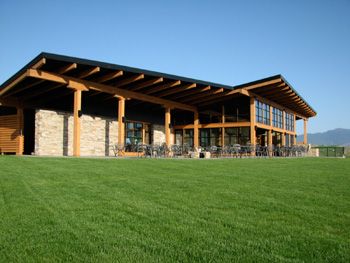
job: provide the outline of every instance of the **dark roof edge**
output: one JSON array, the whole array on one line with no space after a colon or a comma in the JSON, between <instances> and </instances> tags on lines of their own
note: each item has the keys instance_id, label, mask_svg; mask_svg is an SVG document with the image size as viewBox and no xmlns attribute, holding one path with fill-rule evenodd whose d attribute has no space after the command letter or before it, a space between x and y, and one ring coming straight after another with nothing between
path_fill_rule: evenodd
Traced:
<instances>
[{"instance_id":1,"label":"dark roof edge","mask_svg":"<svg viewBox=\"0 0 350 263\"><path fill-rule=\"evenodd\" d=\"M279 78L288 85L295 94L302 99L311 110L316 114L318 114L317 113L302 96L298 93L288 81L280 74L261 79L246 83L233 86L233 89L243 88L246 87L256 84L261 83L272 80L276 79L280 79Z\"/></svg>"},{"instance_id":2,"label":"dark roof edge","mask_svg":"<svg viewBox=\"0 0 350 263\"><path fill-rule=\"evenodd\" d=\"M317 113L309 104L294 88L293 87L282 75L280 75L281 79L291 88L293 92L303 100L307 105L315 114L316 116L317 114Z\"/></svg>"},{"instance_id":3,"label":"dark roof edge","mask_svg":"<svg viewBox=\"0 0 350 263\"><path fill-rule=\"evenodd\" d=\"M121 70L130 72L138 74L144 74L156 77L162 77L176 80L180 80L186 82L191 82L199 84L209 86L207 85L213 86L220 87L228 89L232 89L232 86L197 79L189 78L171 74L143 69L116 64L104 62L93 60L85 59L69 56L61 55L50 53L43 52L43 53L39 54L46 58L56 60L81 64L97 66L104 68L115 70Z\"/></svg>"},{"instance_id":4,"label":"dark roof edge","mask_svg":"<svg viewBox=\"0 0 350 263\"><path fill-rule=\"evenodd\" d=\"M40 59L44 58L62 61L81 64L97 66L114 70L121 70L128 71L134 73L142 73L153 76L158 77L162 77L171 79L175 79L187 82L193 82L198 84L214 86L229 89L235 89L242 88L259 83L264 82L275 79L280 78L300 97L315 114L317 113L307 102L303 97L299 95L289 82L280 74L269 77L246 83L238 85L232 86L211 82L190 78L154 71L131 67L115 64L80 58L69 56L54 54L52 53L42 52L23 67L11 77L0 86L0 90L16 79L28 69L37 63Z\"/></svg>"},{"instance_id":5,"label":"dark roof edge","mask_svg":"<svg viewBox=\"0 0 350 263\"><path fill-rule=\"evenodd\" d=\"M28 69L30 68L37 63L40 59L44 58L44 53L42 52L33 59L28 63L24 66L11 77L2 84L0 86L0 90L5 87L9 84L15 80L21 75Z\"/></svg>"}]
</instances>

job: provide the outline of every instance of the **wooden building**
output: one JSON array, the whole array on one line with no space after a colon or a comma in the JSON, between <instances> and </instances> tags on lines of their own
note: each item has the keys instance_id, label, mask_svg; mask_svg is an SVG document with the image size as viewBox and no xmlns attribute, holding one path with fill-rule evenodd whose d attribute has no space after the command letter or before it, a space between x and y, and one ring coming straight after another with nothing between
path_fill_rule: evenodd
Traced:
<instances>
[{"instance_id":1,"label":"wooden building","mask_svg":"<svg viewBox=\"0 0 350 263\"><path fill-rule=\"evenodd\" d=\"M317 114L281 75L274 76L237 86L230 86L135 68L47 53L41 53L12 77L0 86L0 153L49 155L111 155L111 146L115 145L144 143L149 144L161 143L172 144L186 144L194 147L215 145L220 146L236 144L285 145L292 145L296 143L296 121L304 120L304 143L307 144L307 120Z\"/></svg>"}]
</instances>

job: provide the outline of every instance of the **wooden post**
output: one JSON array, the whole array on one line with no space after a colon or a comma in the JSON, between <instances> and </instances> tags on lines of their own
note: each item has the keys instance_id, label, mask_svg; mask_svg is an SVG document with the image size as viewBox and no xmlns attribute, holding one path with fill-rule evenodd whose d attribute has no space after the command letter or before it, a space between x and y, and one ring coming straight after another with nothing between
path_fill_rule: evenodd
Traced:
<instances>
[{"instance_id":1,"label":"wooden post","mask_svg":"<svg viewBox=\"0 0 350 263\"><path fill-rule=\"evenodd\" d=\"M282 129L285 130L286 129L285 120L285 112L283 109L282 114Z\"/></svg>"},{"instance_id":2,"label":"wooden post","mask_svg":"<svg viewBox=\"0 0 350 263\"><path fill-rule=\"evenodd\" d=\"M305 146L308 142L307 133L307 125L308 119L305 118L304 121L304 137L303 142Z\"/></svg>"},{"instance_id":3,"label":"wooden post","mask_svg":"<svg viewBox=\"0 0 350 263\"><path fill-rule=\"evenodd\" d=\"M273 108L270 104L269 106L269 110L270 118L270 125L272 128L273 124L273 120L272 122L273 118Z\"/></svg>"},{"instance_id":4,"label":"wooden post","mask_svg":"<svg viewBox=\"0 0 350 263\"><path fill-rule=\"evenodd\" d=\"M220 128L222 129L221 142L221 146L224 147L225 143L225 129L224 127ZM222 105L222 123L225 123L225 107L226 106Z\"/></svg>"},{"instance_id":5,"label":"wooden post","mask_svg":"<svg viewBox=\"0 0 350 263\"><path fill-rule=\"evenodd\" d=\"M286 144L286 139L285 141L286 136L286 133L284 132L280 134L283 134L281 135L282 137L282 146L285 146Z\"/></svg>"},{"instance_id":6,"label":"wooden post","mask_svg":"<svg viewBox=\"0 0 350 263\"><path fill-rule=\"evenodd\" d=\"M165 136L166 144L169 148L170 146L170 133L171 117L171 109L168 107L166 107L165 110Z\"/></svg>"},{"instance_id":7,"label":"wooden post","mask_svg":"<svg viewBox=\"0 0 350 263\"><path fill-rule=\"evenodd\" d=\"M255 148L256 142L256 135L255 126L256 118L255 99L254 97L250 97L250 142ZM250 154L253 156L255 156L255 150Z\"/></svg>"},{"instance_id":8,"label":"wooden post","mask_svg":"<svg viewBox=\"0 0 350 263\"><path fill-rule=\"evenodd\" d=\"M120 146L124 146L125 140L125 98L123 97L118 97L118 145Z\"/></svg>"},{"instance_id":9,"label":"wooden post","mask_svg":"<svg viewBox=\"0 0 350 263\"><path fill-rule=\"evenodd\" d=\"M74 125L73 144L73 156L80 156L80 130L81 126L79 114L81 110L81 103L82 91L80 90L75 90L74 93Z\"/></svg>"},{"instance_id":10,"label":"wooden post","mask_svg":"<svg viewBox=\"0 0 350 263\"><path fill-rule=\"evenodd\" d=\"M271 158L272 154L272 150L273 144L272 138L273 140L272 135L272 130L270 130L272 129L268 130L268 143L269 155Z\"/></svg>"},{"instance_id":11,"label":"wooden post","mask_svg":"<svg viewBox=\"0 0 350 263\"><path fill-rule=\"evenodd\" d=\"M199 121L199 116L198 112L194 112L194 146L195 150L197 150L199 146L199 127L198 129Z\"/></svg>"},{"instance_id":12,"label":"wooden post","mask_svg":"<svg viewBox=\"0 0 350 263\"><path fill-rule=\"evenodd\" d=\"M23 109L21 108L17 108L17 117L19 133L18 135L18 139L17 144L18 142L17 148L16 155L22 155L24 151L24 141L23 130L24 126L23 117Z\"/></svg>"},{"instance_id":13,"label":"wooden post","mask_svg":"<svg viewBox=\"0 0 350 263\"><path fill-rule=\"evenodd\" d=\"M297 131L296 130L296 116L297 115L293 114L293 129L294 127L293 132Z\"/></svg>"},{"instance_id":14,"label":"wooden post","mask_svg":"<svg viewBox=\"0 0 350 263\"><path fill-rule=\"evenodd\" d=\"M255 145L256 143L256 139L255 124L256 120L255 119L256 115L255 110L255 99L256 98L252 97L250 99L250 141L252 145Z\"/></svg>"}]
</instances>

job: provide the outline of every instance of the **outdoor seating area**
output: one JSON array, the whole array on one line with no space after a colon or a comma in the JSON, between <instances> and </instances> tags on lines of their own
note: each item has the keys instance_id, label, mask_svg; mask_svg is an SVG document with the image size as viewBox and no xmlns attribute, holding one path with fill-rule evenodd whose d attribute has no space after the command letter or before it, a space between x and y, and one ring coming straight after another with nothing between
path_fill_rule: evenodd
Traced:
<instances>
[{"instance_id":1,"label":"outdoor seating area","mask_svg":"<svg viewBox=\"0 0 350 263\"><path fill-rule=\"evenodd\" d=\"M201 147L192 147L188 145L171 145L169 148L165 143L161 145L151 144L119 145L119 144L113 146L113 151L116 157L162 158L252 158L275 157L304 157L308 151L307 147L303 145L283 146L240 145L238 144L224 146L224 147L217 146Z\"/></svg>"}]
</instances>

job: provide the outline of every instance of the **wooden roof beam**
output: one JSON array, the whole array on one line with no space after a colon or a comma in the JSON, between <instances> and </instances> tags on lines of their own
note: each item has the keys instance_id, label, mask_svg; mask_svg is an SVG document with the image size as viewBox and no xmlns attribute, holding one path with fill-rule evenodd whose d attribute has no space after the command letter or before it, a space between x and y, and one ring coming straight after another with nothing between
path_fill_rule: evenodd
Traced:
<instances>
[{"instance_id":1,"label":"wooden roof beam","mask_svg":"<svg viewBox=\"0 0 350 263\"><path fill-rule=\"evenodd\" d=\"M224 92L224 88L221 88L217 89L213 89L207 92L204 92L199 94L195 96L192 96L188 98L186 98L180 101L185 102L187 102L185 103L190 102L197 101L198 99L205 98L209 96L216 95L214 94L219 94Z\"/></svg>"},{"instance_id":2,"label":"wooden roof beam","mask_svg":"<svg viewBox=\"0 0 350 263\"><path fill-rule=\"evenodd\" d=\"M286 86L283 87L270 89L267 91L263 90L263 89L258 92L257 91L255 92L261 94L265 96L269 95L278 94L282 92L289 92L287 91L291 89L290 88Z\"/></svg>"},{"instance_id":3,"label":"wooden roof beam","mask_svg":"<svg viewBox=\"0 0 350 263\"><path fill-rule=\"evenodd\" d=\"M77 63L73 63L69 64L58 69L57 71L59 74L63 74L67 73L72 70L77 68Z\"/></svg>"},{"instance_id":4,"label":"wooden roof beam","mask_svg":"<svg viewBox=\"0 0 350 263\"><path fill-rule=\"evenodd\" d=\"M181 92L191 89L196 88L196 83L191 83L193 84L188 84L182 85L178 87L170 89L161 93L156 96L160 97L165 97L170 95L173 94L180 92Z\"/></svg>"},{"instance_id":5,"label":"wooden roof beam","mask_svg":"<svg viewBox=\"0 0 350 263\"><path fill-rule=\"evenodd\" d=\"M267 96L264 94L262 94L262 96L267 97L272 100L277 99L289 99L298 97L298 95L293 92L290 92L286 93L276 94L271 96Z\"/></svg>"},{"instance_id":6,"label":"wooden roof beam","mask_svg":"<svg viewBox=\"0 0 350 263\"><path fill-rule=\"evenodd\" d=\"M158 85L155 87L150 88L152 89L148 89L143 92L144 94L148 94L149 95L163 90L177 86L181 84L181 81L177 80Z\"/></svg>"},{"instance_id":7,"label":"wooden roof beam","mask_svg":"<svg viewBox=\"0 0 350 263\"><path fill-rule=\"evenodd\" d=\"M122 80L118 82L114 85L112 86L118 88L119 88L123 86L127 85L131 83L139 80L144 79L144 74L137 74L137 75L130 77L126 79Z\"/></svg>"},{"instance_id":8,"label":"wooden roof beam","mask_svg":"<svg viewBox=\"0 0 350 263\"><path fill-rule=\"evenodd\" d=\"M197 88L188 92L181 93L171 97L171 99L178 99L189 96L195 94L200 94L206 91L209 91L211 88L211 86L204 86L206 87Z\"/></svg>"},{"instance_id":9,"label":"wooden roof beam","mask_svg":"<svg viewBox=\"0 0 350 263\"><path fill-rule=\"evenodd\" d=\"M95 82L99 82L101 83L106 82L119 77L123 75L124 74L123 71L119 70L114 72L113 72L105 74L105 75L100 77L96 79L94 79Z\"/></svg>"},{"instance_id":10,"label":"wooden roof beam","mask_svg":"<svg viewBox=\"0 0 350 263\"><path fill-rule=\"evenodd\" d=\"M6 94L5 97L14 95L15 94L19 93L25 90L29 89L42 83L46 81L45 80L41 80L33 83L22 88L11 93ZM58 72L61 74L63 74L76 68L77 68L77 64L75 63L73 63L58 69ZM40 68L41 67L40 64L44 63L45 65L46 61L45 58L43 63L43 61L39 61L35 66Z\"/></svg>"},{"instance_id":11,"label":"wooden roof beam","mask_svg":"<svg viewBox=\"0 0 350 263\"><path fill-rule=\"evenodd\" d=\"M200 102L198 105L201 107L215 103L223 102L235 96L240 95L238 94L245 95L245 96L247 95L240 92L236 92L238 93L232 93L232 94L220 97L216 97L215 99L210 98Z\"/></svg>"},{"instance_id":12,"label":"wooden roof beam","mask_svg":"<svg viewBox=\"0 0 350 263\"><path fill-rule=\"evenodd\" d=\"M86 70L80 73L79 73L77 77L80 78L85 78L94 74L100 72L100 67L94 67L90 69L88 69Z\"/></svg>"},{"instance_id":13,"label":"wooden roof beam","mask_svg":"<svg viewBox=\"0 0 350 263\"><path fill-rule=\"evenodd\" d=\"M8 91L16 85L23 80L28 76L28 72L26 71L24 72L18 77L10 83L4 88L0 90L0 97L2 96Z\"/></svg>"},{"instance_id":14,"label":"wooden roof beam","mask_svg":"<svg viewBox=\"0 0 350 263\"><path fill-rule=\"evenodd\" d=\"M282 79L280 78L276 79L273 80L267 81L260 83L254 84L247 86L243 87L243 89L248 90L249 90L261 87L270 85L280 83L282 82Z\"/></svg>"},{"instance_id":15,"label":"wooden roof beam","mask_svg":"<svg viewBox=\"0 0 350 263\"><path fill-rule=\"evenodd\" d=\"M157 78L146 81L142 83L136 84L131 87L130 90L135 91L141 90L142 89L153 85L159 83L163 82L163 78L161 77L159 78Z\"/></svg>"},{"instance_id":16,"label":"wooden roof beam","mask_svg":"<svg viewBox=\"0 0 350 263\"><path fill-rule=\"evenodd\" d=\"M249 91L248 91L244 89L240 88L241 89L226 90L228 91L223 92L223 94L219 94L208 97L198 100L197 100L192 103L196 103L196 104L212 100L218 101L225 100L229 97L234 95L241 94L247 96L249 96Z\"/></svg>"},{"instance_id":17,"label":"wooden roof beam","mask_svg":"<svg viewBox=\"0 0 350 263\"><path fill-rule=\"evenodd\" d=\"M194 112L198 111L196 107L185 104L172 101L161 98L123 89L112 86L85 80L80 79L43 71L32 69L27 70L29 76L36 78L43 79L64 84L71 88L75 89L86 90L94 90L103 92L128 98L135 99L174 108L176 108Z\"/></svg>"},{"instance_id":18,"label":"wooden roof beam","mask_svg":"<svg viewBox=\"0 0 350 263\"><path fill-rule=\"evenodd\" d=\"M33 65L32 68L36 69L40 69L42 66L46 64L46 58L41 58L38 62Z\"/></svg>"}]
</instances>

